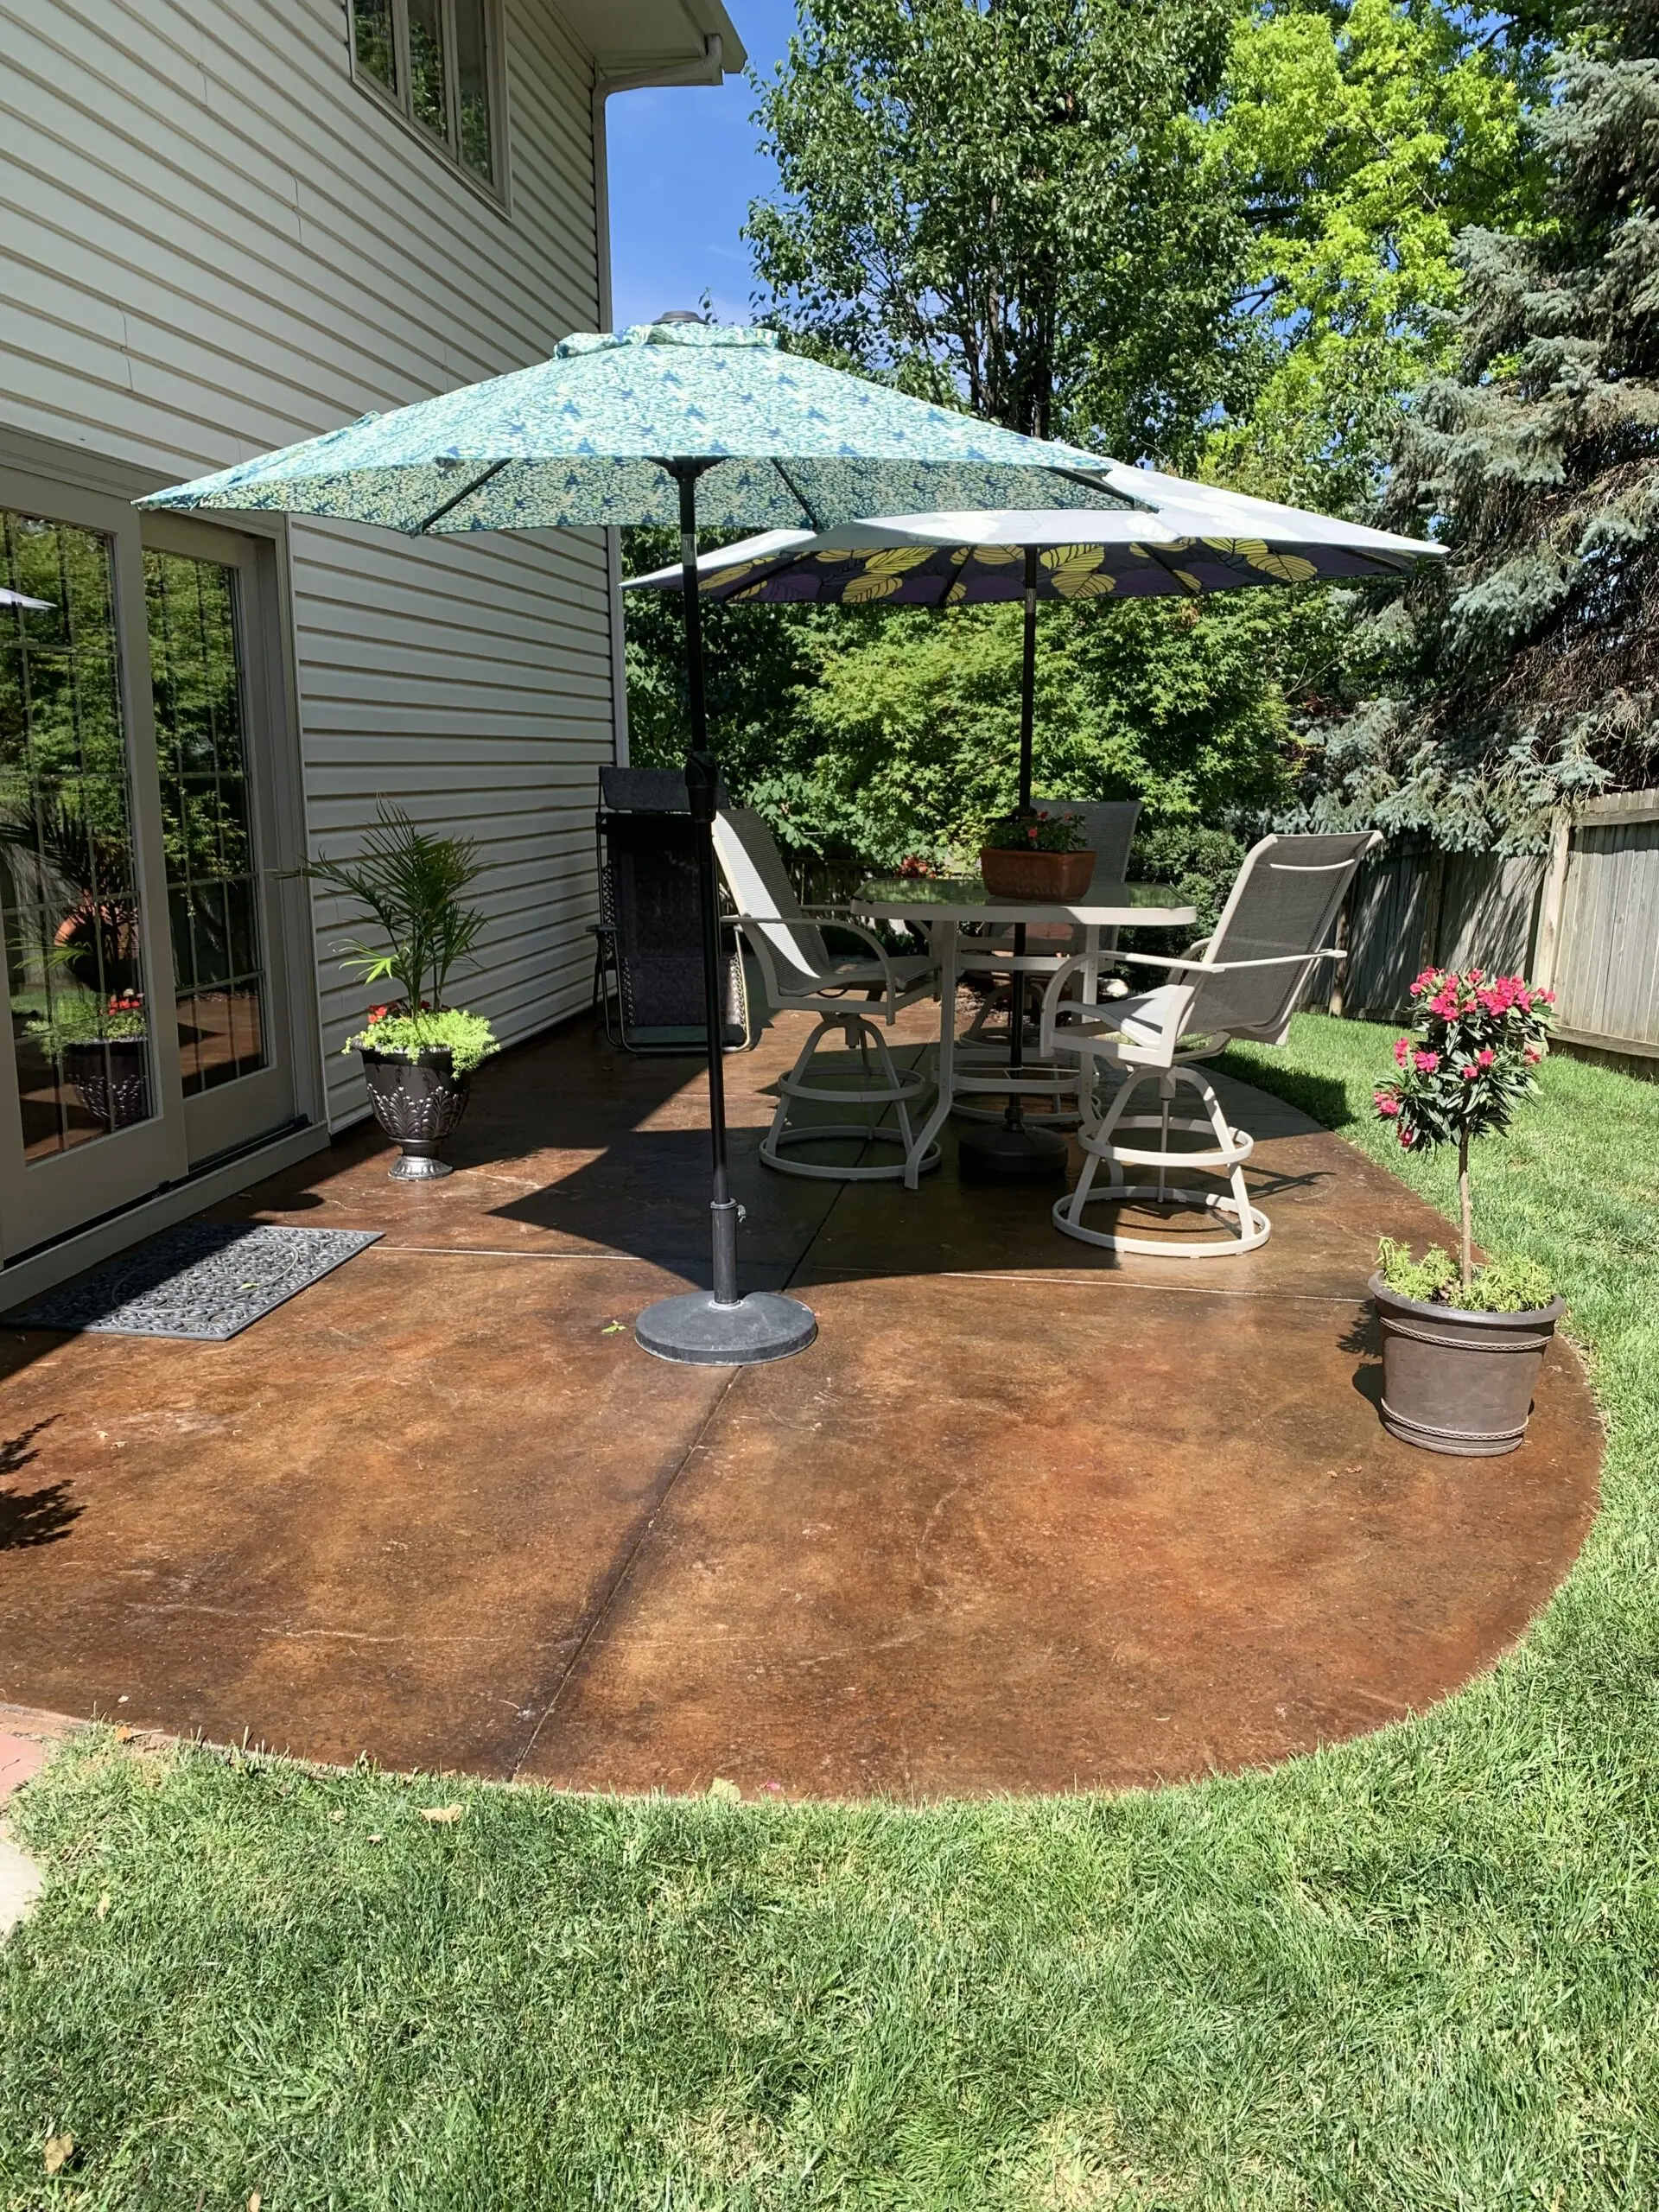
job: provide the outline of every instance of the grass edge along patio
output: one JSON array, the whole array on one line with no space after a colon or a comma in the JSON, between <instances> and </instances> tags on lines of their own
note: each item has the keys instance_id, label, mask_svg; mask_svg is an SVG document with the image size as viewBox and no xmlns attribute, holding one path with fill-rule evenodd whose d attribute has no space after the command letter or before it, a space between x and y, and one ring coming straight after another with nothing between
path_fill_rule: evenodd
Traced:
<instances>
[{"instance_id":1,"label":"grass edge along patio","mask_svg":"<svg viewBox=\"0 0 1659 2212\"><path fill-rule=\"evenodd\" d=\"M49 2201L40 2159L47 2133L73 2133L77 2164L60 2183L105 2202L167 2202L202 2187L234 2202L306 2201L325 2173L359 2202L397 2202L400 2173L488 2205L553 2189L570 2200L806 2205L837 2194L900 2203L1443 2204L1450 2175L1471 2202L1627 2204L1647 2188L1653 2054L1640 1993L1654 1955L1645 1648L1653 1633L1654 1201L1638 1165L1655 1157L1659 1093L1625 1077L1557 1057L1534 1118L1491 1147L1485 1200L1494 1249L1544 1261L1565 1284L1610 1427L1602 1515L1578 1565L1539 1623L1493 1672L1430 1713L1278 1770L1135 1796L899 1808L590 1799L437 1777L328 1773L257 1756L82 1739L15 1804L13 1826L52 1870L45 1903L4 1951L0 2166L19 2205ZM1249 1076L1313 1107L1451 1211L1450 1164L1404 1162L1369 1109L1389 1030L1302 1015L1287 1055L1238 1054ZM1586 1157L1624 1159L1634 1180L1586 1173ZM170 2024L159 2065L150 2026L159 2004Z\"/></svg>"}]
</instances>

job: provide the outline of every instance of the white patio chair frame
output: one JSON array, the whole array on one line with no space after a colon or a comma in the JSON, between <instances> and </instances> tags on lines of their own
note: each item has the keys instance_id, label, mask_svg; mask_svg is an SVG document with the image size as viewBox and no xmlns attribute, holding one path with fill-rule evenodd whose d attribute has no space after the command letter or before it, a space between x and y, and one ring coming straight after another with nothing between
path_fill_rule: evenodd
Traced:
<instances>
[{"instance_id":1,"label":"white patio chair frame","mask_svg":"<svg viewBox=\"0 0 1659 2212\"><path fill-rule=\"evenodd\" d=\"M959 973L992 983L956 1049L957 1067L984 1074L983 1095L1001 1097L1017 1089L1023 1097L1048 1098L1052 1104L1024 1116L1028 1123L1070 1130L1090 1119L1090 1106L1078 1090L1090 1073L1084 1062L1071 1069L1045 1063L1040 1051L1027 1061L1017 1084L1007 1075L1007 1042L986 1036L983 1025L993 1009L996 983L1007 983L1010 1020L1033 981L1052 976L1066 957L1089 956L1077 996L1079 1005L1097 1003L1101 961L1115 957L1118 933L1115 927L1069 931L1073 947L1084 939L1076 956L1059 950L1015 955L1011 950L1013 925L996 925L987 939L964 939ZM1096 880L1114 884L1125 880L1141 801L1084 802L1033 796L1033 807L1111 819L1106 836L1094 830L1098 850L1121 864L1115 869L1096 861ZM982 1106L957 1102L951 1106L954 1117L988 1123L1002 1120L1003 1106Z\"/></svg>"},{"instance_id":2,"label":"white patio chair frame","mask_svg":"<svg viewBox=\"0 0 1659 2212\"><path fill-rule=\"evenodd\" d=\"M902 1179L913 1139L908 1109L931 1085L924 1071L897 1069L879 1022L890 1028L906 1007L938 993L938 962L930 954L893 957L876 933L841 903L804 906L796 898L765 820L750 810L729 809L717 814L714 827L716 856L738 912L733 918L760 968L770 1007L819 1017L789 1073L779 1079L779 1104L759 1149L762 1162L779 1172L803 1178L849 1183ZM785 1156L787 1147L849 1139L899 1147L897 1160L849 1166ZM861 1057L865 1079L853 1084L810 1079L810 1065L827 1036L836 1030ZM865 1109L864 1121L789 1125L789 1109L797 1100ZM871 950L866 960L836 960L821 933L824 923L859 938ZM942 1148L935 1142L920 1161L920 1173L939 1166ZM874 1047L881 1080L870 1082L868 1065ZM897 1127L880 1127L881 1116L891 1107ZM855 1004L847 994L866 995Z\"/></svg>"},{"instance_id":3,"label":"white patio chair frame","mask_svg":"<svg viewBox=\"0 0 1659 2212\"><path fill-rule=\"evenodd\" d=\"M1269 1217L1249 1199L1243 1171L1255 1149L1249 1133L1230 1127L1212 1084L1197 1064L1237 1039L1281 1046L1294 1010L1318 961L1345 959L1344 948L1326 941L1364 854L1382 842L1378 832L1264 837L1246 856L1214 931L1176 959L1134 952L1117 956L1128 963L1167 970L1173 981L1101 1009L1102 1026L1057 1027L1063 1010L1078 1020L1077 1003L1061 997L1068 973L1084 966L1089 956L1075 956L1058 969L1045 991L1039 1049L1045 1056L1058 1052L1120 1070L1126 1078L1103 1114L1085 1122L1079 1141L1086 1157L1076 1185L1053 1206L1052 1219L1063 1234L1108 1249L1169 1258L1231 1258L1261 1247L1272 1233ZM1312 945L1262 957L1226 958L1229 935L1271 943L1272 906L1263 913L1257 887L1263 874L1326 878L1325 897L1304 921ZM1091 1199L1200 1208L1234 1227L1228 1237L1151 1237L1092 1229L1083 1217ZM1197 1170L1226 1176L1230 1196L1171 1180L1172 1176ZM1158 1083L1158 1112L1133 1115L1127 1110L1137 1093L1152 1079ZM1173 1110L1181 1085L1196 1091L1204 1117L1178 1116ZM1213 1137L1212 1149L1171 1152L1171 1134ZM1124 1146L1123 1131L1158 1130L1157 1148ZM1155 1168L1156 1182L1127 1180L1124 1168ZM1223 978L1260 979L1269 988L1252 990L1249 980L1230 989ZM1095 1186L1103 1163L1108 1179Z\"/></svg>"}]
</instances>

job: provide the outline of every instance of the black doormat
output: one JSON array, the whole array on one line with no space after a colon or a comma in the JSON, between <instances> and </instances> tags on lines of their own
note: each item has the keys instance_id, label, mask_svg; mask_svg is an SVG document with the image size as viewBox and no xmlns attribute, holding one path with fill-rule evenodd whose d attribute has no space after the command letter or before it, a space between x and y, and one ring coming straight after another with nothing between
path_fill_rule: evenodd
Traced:
<instances>
[{"instance_id":1,"label":"black doormat","mask_svg":"<svg viewBox=\"0 0 1659 2212\"><path fill-rule=\"evenodd\" d=\"M3 1317L6 1326L226 1341L378 1240L382 1232L332 1230L262 1224L225 1224L194 1222L165 1232Z\"/></svg>"}]
</instances>

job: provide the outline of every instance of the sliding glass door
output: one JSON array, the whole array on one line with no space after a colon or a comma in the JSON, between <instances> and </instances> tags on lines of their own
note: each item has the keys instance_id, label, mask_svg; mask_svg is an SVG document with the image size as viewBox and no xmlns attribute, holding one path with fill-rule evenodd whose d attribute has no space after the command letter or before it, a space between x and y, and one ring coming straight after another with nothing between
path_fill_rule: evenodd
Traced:
<instances>
[{"instance_id":1,"label":"sliding glass door","mask_svg":"<svg viewBox=\"0 0 1659 2212\"><path fill-rule=\"evenodd\" d=\"M293 1115L294 1084L280 1040L286 1035L262 766L258 563L264 549L232 532L143 525L127 504L0 469L0 898L10 1022L0 1048L0 1251L10 1260L181 1179L205 1160L254 1139Z\"/></svg>"}]
</instances>

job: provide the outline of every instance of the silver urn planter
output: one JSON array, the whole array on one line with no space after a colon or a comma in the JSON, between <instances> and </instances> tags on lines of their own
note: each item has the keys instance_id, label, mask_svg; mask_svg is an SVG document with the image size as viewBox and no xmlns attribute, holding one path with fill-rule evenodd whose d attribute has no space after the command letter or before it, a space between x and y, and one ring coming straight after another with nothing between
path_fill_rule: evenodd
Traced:
<instances>
[{"instance_id":1,"label":"silver urn planter","mask_svg":"<svg viewBox=\"0 0 1659 2212\"><path fill-rule=\"evenodd\" d=\"M400 1157L389 1172L391 1180L427 1180L448 1176L454 1168L440 1157L440 1147L461 1122L470 1094L470 1073L456 1076L448 1047L423 1048L416 1058L359 1047L372 1107L381 1130L401 1147Z\"/></svg>"}]
</instances>

